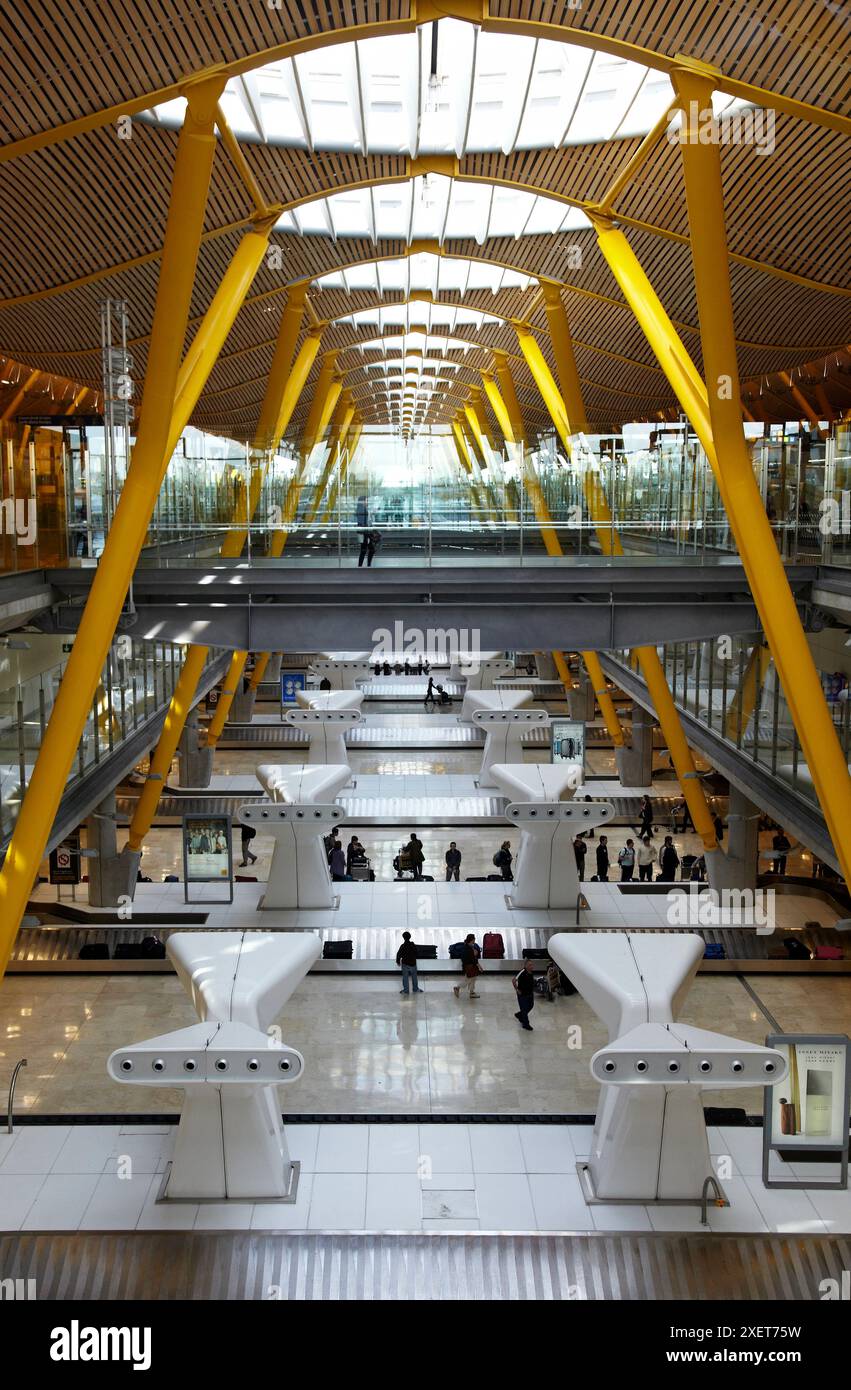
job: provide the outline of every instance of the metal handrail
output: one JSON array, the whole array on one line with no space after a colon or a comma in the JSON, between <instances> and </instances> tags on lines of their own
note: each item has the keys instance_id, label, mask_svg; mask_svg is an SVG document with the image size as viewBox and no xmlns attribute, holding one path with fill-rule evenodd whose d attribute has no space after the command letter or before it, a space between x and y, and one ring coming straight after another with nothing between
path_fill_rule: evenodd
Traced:
<instances>
[{"instance_id":1,"label":"metal handrail","mask_svg":"<svg viewBox=\"0 0 851 1390\"><path fill-rule=\"evenodd\" d=\"M717 1179L714 1175L710 1174L705 1180L703 1185L701 1197L701 1223L705 1225L708 1224L708 1190L710 1186L714 1188L715 1194L715 1204L719 1206L725 1205L724 1197Z\"/></svg>"},{"instance_id":2,"label":"metal handrail","mask_svg":"<svg viewBox=\"0 0 851 1390\"><path fill-rule=\"evenodd\" d=\"M21 1068L27 1066L27 1058L22 1058L16 1065L12 1073L9 1090L7 1117L7 1133L13 1134L13 1115L14 1097L18 1075Z\"/></svg>"}]
</instances>

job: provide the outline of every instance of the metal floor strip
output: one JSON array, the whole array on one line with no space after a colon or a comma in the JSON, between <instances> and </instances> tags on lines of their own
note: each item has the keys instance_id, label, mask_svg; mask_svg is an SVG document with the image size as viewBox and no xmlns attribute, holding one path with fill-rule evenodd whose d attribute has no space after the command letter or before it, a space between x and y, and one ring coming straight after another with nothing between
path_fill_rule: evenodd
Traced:
<instances>
[{"instance_id":1,"label":"metal floor strip","mask_svg":"<svg viewBox=\"0 0 851 1390\"><path fill-rule=\"evenodd\" d=\"M819 1283L828 1277L840 1281L851 1260L851 1239L846 1237L729 1234L627 1233L535 1234L307 1233L253 1232L30 1233L0 1236L0 1263L5 1279L34 1279L39 1300L102 1300L189 1299L193 1300L452 1301L676 1300L680 1301L747 1300L810 1301L820 1299Z\"/></svg>"}]
</instances>

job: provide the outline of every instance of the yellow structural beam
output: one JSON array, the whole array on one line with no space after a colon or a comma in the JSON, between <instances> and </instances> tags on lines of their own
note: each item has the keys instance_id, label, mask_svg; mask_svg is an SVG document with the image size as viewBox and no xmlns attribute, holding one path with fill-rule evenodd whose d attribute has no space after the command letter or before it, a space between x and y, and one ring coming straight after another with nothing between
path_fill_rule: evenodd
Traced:
<instances>
[{"instance_id":1,"label":"yellow structural beam","mask_svg":"<svg viewBox=\"0 0 851 1390\"><path fill-rule=\"evenodd\" d=\"M355 411L351 442L347 441L344 446L338 472L331 486L328 503L322 517L322 524L326 524L332 519L338 496L346 480L349 464L354 461L359 445L363 428L363 423L359 413Z\"/></svg>"},{"instance_id":2,"label":"yellow structural beam","mask_svg":"<svg viewBox=\"0 0 851 1390\"><path fill-rule=\"evenodd\" d=\"M272 653L266 652L257 654L251 678L249 684L249 690L253 692L257 690L262 682L264 676Z\"/></svg>"},{"instance_id":3,"label":"yellow structural beam","mask_svg":"<svg viewBox=\"0 0 851 1390\"><path fill-rule=\"evenodd\" d=\"M213 122L223 83L219 78L187 87L187 106L177 147L138 432L126 478L48 724L0 874L0 972L5 969L74 759L115 629L149 525L168 460L167 448L215 149Z\"/></svg>"},{"instance_id":4,"label":"yellow structural beam","mask_svg":"<svg viewBox=\"0 0 851 1390\"><path fill-rule=\"evenodd\" d=\"M309 332L300 348L280 401L275 428L278 440L282 436L290 422L294 410L319 350L323 328L321 326ZM283 552L288 534L288 527L296 513L302 478L308 462L307 456L300 456L286 492L282 509L281 526L272 532L268 555L278 558Z\"/></svg>"},{"instance_id":5,"label":"yellow structural beam","mask_svg":"<svg viewBox=\"0 0 851 1390\"><path fill-rule=\"evenodd\" d=\"M540 280L550 337L560 388L560 394L567 417L571 434L587 431L588 424L573 344L559 286L545 280Z\"/></svg>"},{"instance_id":6,"label":"yellow structural beam","mask_svg":"<svg viewBox=\"0 0 851 1390\"><path fill-rule=\"evenodd\" d=\"M285 395L292 368L296 345L303 321L307 302L307 286L303 284L289 288L286 303L281 314L273 358L269 371L266 391L260 413L254 443L255 450L265 452L277 449L283 431L278 432L278 414Z\"/></svg>"},{"instance_id":7,"label":"yellow structural beam","mask_svg":"<svg viewBox=\"0 0 851 1390\"><path fill-rule=\"evenodd\" d=\"M225 676L214 713L207 730L207 747L215 748L226 724L234 697L238 692L248 654L246 651L235 650L232 655L228 670Z\"/></svg>"},{"instance_id":8,"label":"yellow structural beam","mask_svg":"<svg viewBox=\"0 0 851 1390\"><path fill-rule=\"evenodd\" d=\"M754 711L758 698L761 693L770 664L771 656L769 648L762 642L754 644L744 670L741 683L736 690L727 712L725 720L725 736L735 742L738 738L740 728L743 735Z\"/></svg>"},{"instance_id":9,"label":"yellow structural beam","mask_svg":"<svg viewBox=\"0 0 851 1390\"><path fill-rule=\"evenodd\" d=\"M193 351L195 340L186 355L178 379L178 400L171 424L169 443L171 455L190 414L203 384L200 374L200 363L209 361L208 371L215 360L214 344L224 342L245 291L242 287L246 271L245 261L250 249L256 259L255 272L265 251L265 246L250 242L248 233L238 248L196 336L208 339L209 352ZM131 849L138 851L151 828L164 784L185 726L209 649L192 645L188 648L179 680L172 697L152 759L147 780L132 817L128 842ZM225 536L219 553L226 558L236 558L241 555L260 496L271 446L265 446L270 421L276 418L282 387L283 361L279 361L277 372L271 372L250 462L250 481L241 486L235 503L231 528ZM301 314L296 325L285 308L281 324L283 347L276 357L285 358L288 351L291 358ZM222 292L231 281L230 302L233 310L229 322L223 306L229 298ZM260 225L268 229L268 218Z\"/></svg>"},{"instance_id":10,"label":"yellow structural beam","mask_svg":"<svg viewBox=\"0 0 851 1390\"><path fill-rule=\"evenodd\" d=\"M345 441L354 416L355 408L351 391L342 390L340 394L336 410L333 418L327 458L320 478L314 491L314 497L306 518L307 524L312 524L318 513L331 475L340 462Z\"/></svg>"},{"instance_id":11,"label":"yellow structural beam","mask_svg":"<svg viewBox=\"0 0 851 1390\"><path fill-rule=\"evenodd\" d=\"M193 645L187 649L180 675L169 705L156 747L152 755L145 782L135 807L128 834L128 847L135 852L139 851L150 828L196 693L197 687L209 653L208 646Z\"/></svg>"},{"instance_id":12,"label":"yellow structural beam","mask_svg":"<svg viewBox=\"0 0 851 1390\"><path fill-rule=\"evenodd\" d=\"M340 350L332 350L323 354L319 372L314 388L311 404L301 438L300 449L302 456L308 457L325 432L320 427L324 414L326 427L337 397L331 393L335 384L336 365Z\"/></svg>"},{"instance_id":13,"label":"yellow structural beam","mask_svg":"<svg viewBox=\"0 0 851 1390\"><path fill-rule=\"evenodd\" d=\"M798 611L760 494L744 436L725 225L723 187L719 146L700 141L700 113L711 113L713 80L691 70L675 70L672 77L685 122L681 150L691 239L694 280L700 323L708 407L720 490L732 530L843 874L851 882L851 779Z\"/></svg>"}]
</instances>

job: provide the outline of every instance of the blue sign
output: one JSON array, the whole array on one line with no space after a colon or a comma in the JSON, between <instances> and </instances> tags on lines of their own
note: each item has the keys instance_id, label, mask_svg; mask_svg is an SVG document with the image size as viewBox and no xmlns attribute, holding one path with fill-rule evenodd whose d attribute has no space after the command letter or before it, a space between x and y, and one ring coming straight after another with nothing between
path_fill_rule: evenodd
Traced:
<instances>
[{"instance_id":1,"label":"blue sign","mask_svg":"<svg viewBox=\"0 0 851 1390\"><path fill-rule=\"evenodd\" d=\"M297 691L303 691L306 687L306 676L304 672L282 671L280 676L281 684L281 704L295 704Z\"/></svg>"}]
</instances>

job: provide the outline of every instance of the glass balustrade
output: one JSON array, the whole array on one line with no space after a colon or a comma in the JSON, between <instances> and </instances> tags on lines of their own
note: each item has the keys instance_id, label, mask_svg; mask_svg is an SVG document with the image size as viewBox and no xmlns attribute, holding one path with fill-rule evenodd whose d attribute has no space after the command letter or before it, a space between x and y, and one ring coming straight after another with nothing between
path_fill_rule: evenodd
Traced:
<instances>
[{"instance_id":1,"label":"glass balustrade","mask_svg":"<svg viewBox=\"0 0 851 1390\"><path fill-rule=\"evenodd\" d=\"M564 557L575 563L722 563L737 554L711 468L696 438L681 424L625 427L622 435L577 435L568 454L553 435L544 435L530 452L484 440L460 459L450 433L423 434L406 443L391 434L365 431L354 459L345 448L332 459L327 445L317 446L309 456L257 456L248 445L186 429L166 472L140 564L177 565L213 560L235 523L246 531L241 563L356 566L372 532L376 562L432 566L468 563L555 565ZM0 561L4 570L89 562L101 556L125 461L108 458L102 426L12 427L4 424ZM755 477L783 560L851 564L851 425L836 425L828 439L798 430L749 437ZM246 525L248 499L256 500L250 525Z\"/></svg>"}]
</instances>

